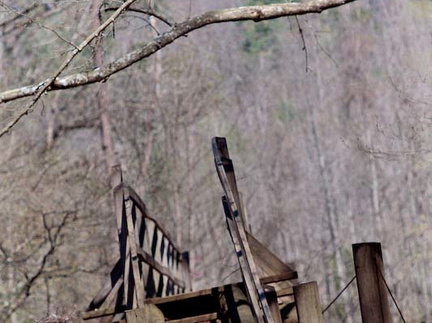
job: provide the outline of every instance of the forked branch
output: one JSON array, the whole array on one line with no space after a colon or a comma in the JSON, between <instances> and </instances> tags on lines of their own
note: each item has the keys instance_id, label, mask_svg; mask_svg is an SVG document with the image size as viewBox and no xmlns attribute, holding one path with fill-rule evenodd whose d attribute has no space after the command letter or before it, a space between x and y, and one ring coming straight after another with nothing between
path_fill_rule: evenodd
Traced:
<instances>
[{"instance_id":1,"label":"forked branch","mask_svg":"<svg viewBox=\"0 0 432 323\"><path fill-rule=\"evenodd\" d=\"M87 72L73 74L63 77L59 77L76 55L94 39L103 30L135 1L129 0L124 3L111 17L74 50L51 78L34 85L26 86L10 90L0 93L0 104L30 96L35 96L30 104L0 132L0 137L7 133L22 117L30 111L43 94L49 91L72 88L106 80L110 76L153 54L181 37L186 35L192 31L211 24L227 22L248 20L257 21L273 19L281 17L301 15L312 13L320 13L325 10L346 4L356 0L315 0L304 3L286 3L252 6L209 11L173 25L171 29L157 37L143 46L110 63Z\"/></svg>"}]
</instances>

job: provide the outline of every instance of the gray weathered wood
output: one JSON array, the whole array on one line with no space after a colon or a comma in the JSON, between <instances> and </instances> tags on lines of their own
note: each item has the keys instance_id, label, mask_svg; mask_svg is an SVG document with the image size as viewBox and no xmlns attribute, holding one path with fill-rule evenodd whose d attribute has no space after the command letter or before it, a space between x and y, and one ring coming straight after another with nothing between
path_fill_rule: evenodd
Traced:
<instances>
[{"instance_id":1,"label":"gray weathered wood","mask_svg":"<svg viewBox=\"0 0 432 323\"><path fill-rule=\"evenodd\" d=\"M151 267L156 270L163 275L167 276L170 279L176 284L183 288L185 288L185 282L184 282L177 278L174 274L169 268L162 265L157 261L147 252L137 246L137 254L140 259L146 263Z\"/></svg>"},{"instance_id":2,"label":"gray weathered wood","mask_svg":"<svg viewBox=\"0 0 432 323\"><path fill-rule=\"evenodd\" d=\"M277 323L282 323L282 319L281 314L279 308L277 297L277 294L273 286L266 286L264 290L265 290L265 292L266 298L270 308L272 317L274 322Z\"/></svg>"},{"instance_id":3,"label":"gray weathered wood","mask_svg":"<svg viewBox=\"0 0 432 323\"><path fill-rule=\"evenodd\" d=\"M383 279L384 275L384 268L382 256L381 243L361 243L352 245L355 268L362 320L365 323L391 323L391 318L388 300L388 292Z\"/></svg>"},{"instance_id":4,"label":"gray weathered wood","mask_svg":"<svg viewBox=\"0 0 432 323\"><path fill-rule=\"evenodd\" d=\"M115 205L120 254L120 258L111 273L110 279L103 287L90 304L87 311L82 314L83 318L102 317L109 319L113 315L117 315L114 320L126 310L144 306L147 291L153 291L159 296L183 292L190 289L190 274L187 261L183 258L183 254L170 237L168 231L154 218L149 215L143 202L136 192L122 181L121 167L117 166L113 170L111 180ZM147 282L153 286L149 289L144 286ZM152 293L151 297L157 296Z\"/></svg>"},{"instance_id":5,"label":"gray weathered wood","mask_svg":"<svg viewBox=\"0 0 432 323\"><path fill-rule=\"evenodd\" d=\"M139 271L138 259L137 250L137 245L138 241L135 236L134 224L131 213L132 203L129 199L126 203L125 207L128 238L130 249L130 256L132 268L132 272L134 280L134 288L136 296L137 307L139 308L144 305L144 284Z\"/></svg>"},{"instance_id":6,"label":"gray weathered wood","mask_svg":"<svg viewBox=\"0 0 432 323\"><path fill-rule=\"evenodd\" d=\"M300 323L324 323L320 301L318 287L316 282L310 282L308 283L298 285L293 287L295 298L295 300L299 322Z\"/></svg>"},{"instance_id":7,"label":"gray weathered wood","mask_svg":"<svg viewBox=\"0 0 432 323\"><path fill-rule=\"evenodd\" d=\"M160 310L154 305L150 304L145 304L142 308L131 310L126 311L126 319L127 323L164 323L165 321L164 316Z\"/></svg>"},{"instance_id":8,"label":"gray weathered wood","mask_svg":"<svg viewBox=\"0 0 432 323\"><path fill-rule=\"evenodd\" d=\"M225 193L223 201L228 226L241 269L242 275L245 281L246 288L252 308L258 322L273 322L269 306L265 297L264 291L259 279L256 266L248 243L240 207L239 196L236 183L234 169L232 162L229 158L229 154L225 138L213 138L212 144L216 168L219 178Z\"/></svg>"},{"instance_id":9,"label":"gray weathered wood","mask_svg":"<svg viewBox=\"0 0 432 323\"><path fill-rule=\"evenodd\" d=\"M112 291L115 285L116 286L118 282L118 281L122 280L122 275L120 259L119 259L110 273L110 277L102 288L90 303L87 309L87 311L93 310L100 307L105 300Z\"/></svg>"},{"instance_id":10,"label":"gray weathered wood","mask_svg":"<svg viewBox=\"0 0 432 323\"><path fill-rule=\"evenodd\" d=\"M262 276L266 276L282 274L287 274L291 273L293 277L291 279L297 278L297 272L289 266L282 261L273 253L260 242L251 234L248 232L246 232L248 242L250 246L252 254L258 267L262 272Z\"/></svg>"}]
</instances>

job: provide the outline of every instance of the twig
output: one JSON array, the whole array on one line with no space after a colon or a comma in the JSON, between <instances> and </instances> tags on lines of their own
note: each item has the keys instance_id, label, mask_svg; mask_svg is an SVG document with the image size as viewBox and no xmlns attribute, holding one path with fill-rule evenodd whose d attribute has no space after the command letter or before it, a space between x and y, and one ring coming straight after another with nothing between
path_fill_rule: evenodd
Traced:
<instances>
[{"instance_id":1,"label":"twig","mask_svg":"<svg viewBox=\"0 0 432 323\"><path fill-rule=\"evenodd\" d=\"M51 78L41 83L39 88L35 96L29 105L18 114L0 133L0 137L6 134L14 125L18 123L20 119L29 113L41 97L49 88L53 84L56 79L68 66L75 57L94 39L104 30L112 23L116 20L117 17L131 5L137 0L128 0L120 7L116 11L110 18L101 25L89 36L77 47L69 53L68 57L61 65Z\"/></svg>"},{"instance_id":2,"label":"twig","mask_svg":"<svg viewBox=\"0 0 432 323\"><path fill-rule=\"evenodd\" d=\"M36 95L31 103L18 114L0 133L0 137L6 134L24 116L30 112L33 107L45 92L81 86L106 80L110 76L153 54L178 39L197 29L208 25L233 21L259 21L273 19L288 16L295 16L321 12L328 9L337 7L357 0L314 0L304 3L281 3L224 9L209 11L173 25L172 28L141 47L110 63L90 71L70 75L62 78L57 78L65 69L77 54L81 51L109 25L114 22L121 13L137 0L129 0L124 3L113 15L81 44L71 52L68 58L51 78L34 85L14 89L0 93L0 104L21 98Z\"/></svg>"},{"instance_id":3,"label":"twig","mask_svg":"<svg viewBox=\"0 0 432 323\"><path fill-rule=\"evenodd\" d=\"M32 5L27 8L22 12L18 12L7 7L7 5L2 1L0 1L0 5L9 10L17 14L16 15L16 16L12 18L1 23L0 24L0 28L4 28L8 25L14 22L20 18L24 16L35 9L40 5L36 2Z\"/></svg>"},{"instance_id":4,"label":"twig","mask_svg":"<svg viewBox=\"0 0 432 323\"><path fill-rule=\"evenodd\" d=\"M305 51L305 71L307 72L309 71L308 62L308 53L305 40L303 31L301 27L297 16L295 16L296 24L297 22L298 29L303 45L303 46L302 50Z\"/></svg>"},{"instance_id":5,"label":"twig","mask_svg":"<svg viewBox=\"0 0 432 323\"><path fill-rule=\"evenodd\" d=\"M31 22L38 25L40 28L49 30L50 31L55 34L58 38L71 46L75 48L77 48L73 43L63 37L54 29L45 25L41 24L41 23L25 13L21 13L6 5L2 2L0 2L0 5L6 9L12 12L13 12L19 16L21 16L26 18Z\"/></svg>"},{"instance_id":6,"label":"twig","mask_svg":"<svg viewBox=\"0 0 432 323\"><path fill-rule=\"evenodd\" d=\"M316 42L318 46L321 50L334 64L338 69L339 65L331 55L325 50L321 44L317 35L314 29L312 27L312 32L316 41Z\"/></svg>"},{"instance_id":7,"label":"twig","mask_svg":"<svg viewBox=\"0 0 432 323\"><path fill-rule=\"evenodd\" d=\"M147 10L135 8L129 8L128 11L133 12L144 14L150 16L152 16L160 20L166 24L170 27L174 26L173 25L173 22L172 22L167 18L157 13L152 10ZM112 11L117 10L117 7L109 7L105 9L106 13L108 11Z\"/></svg>"}]
</instances>

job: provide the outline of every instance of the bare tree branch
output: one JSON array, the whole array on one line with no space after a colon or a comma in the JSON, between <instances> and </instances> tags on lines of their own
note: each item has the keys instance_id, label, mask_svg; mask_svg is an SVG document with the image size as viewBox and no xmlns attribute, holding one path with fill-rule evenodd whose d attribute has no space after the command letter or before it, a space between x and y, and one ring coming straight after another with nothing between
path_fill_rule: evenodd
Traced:
<instances>
[{"instance_id":1,"label":"bare tree branch","mask_svg":"<svg viewBox=\"0 0 432 323\"><path fill-rule=\"evenodd\" d=\"M327 9L336 7L356 0L317 0L306 3L289 3L242 7L210 11L194 17L175 25L169 30L148 43L141 48L131 52L113 62L89 72L75 74L64 77L58 78L76 56L123 12L131 6L136 0L128 0L105 22L79 45L71 51L67 58L56 71L52 77L35 85L27 86L0 93L0 104L21 98L34 95L34 99L11 120L0 132L0 138L10 131L21 119L31 111L42 95L49 91L80 86L105 80L112 75L151 55L180 37L185 35L194 30L212 24L233 21L251 20L259 21L294 15L301 15L309 13L319 13Z\"/></svg>"},{"instance_id":2,"label":"bare tree branch","mask_svg":"<svg viewBox=\"0 0 432 323\"><path fill-rule=\"evenodd\" d=\"M43 92L76 87L106 80L107 78L116 73L151 55L181 37L196 29L212 24L233 21L251 20L258 21L272 19L287 16L302 15L310 13L319 13L325 10L346 4L356 0L316 0L305 3L290 3L243 7L210 11L191 18L181 23L176 24L169 30L140 48L110 63L91 71L74 74L60 78L57 77L61 73L56 73L56 79L49 79L41 82L35 85L26 86L6 91L0 93L0 104L15 100L21 98L35 95L42 86ZM59 71L63 71L67 65L63 64ZM6 132L2 131L0 137Z\"/></svg>"},{"instance_id":3,"label":"bare tree branch","mask_svg":"<svg viewBox=\"0 0 432 323\"><path fill-rule=\"evenodd\" d=\"M45 29L50 31L61 40L66 43L75 48L77 47L73 44L73 43L66 39L62 36L54 29L41 23L24 12L25 13L21 13L9 6L8 6L2 2L0 2L0 6L1 6L10 11L18 15L16 16L21 16L27 18L30 22L35 24L39 26L40 28Z\"/></svg>"},{"instance_id":4,"label":"bare tree branch","mask_svg":"<svg viewBox=\"0 0 432 323\"><path fill-rule=\"evenodd\" d=\"M174 23L172 22L167 18L159 14L152 10L146 10L135 8L129 8L128 11L133 12L144 14L150 16L152 16L158 19L166 24L171 27ZM105 9L106 12L111 11L117 10L119 8L117 7L110 7Z\"/></svg>"},{"instance_id":5,"label":"bare tree branch","mask_svg":"<svg viewBox=\"0 0 432 323\"><path fill-rule=\"evenodd\" d=\"M18 11L14 10L13 11L16 15L12 18L8 20L4 21L0 23L0 28L4 28L8 25L13 23L23 17L27 17L26 15L28 14L35 9L39 8L39 4L35 2L35 3L26 8L25 10L21 12L16 12ZM2 1L0 1L0 5L9 9L9 7Z\"/></svg>"},{"instance_id":6,"label":"bare tree branch","mask_svg":"<svg viewBox=\"0 0 432 323\"><path fill-rule=\"evenodd\" d=\"M0 312L0 319L3 321L7 320L27 299L30 295L30 291L36 281L41 277L42 277L46 268L48 260L55 251L59 243L59 237L62 231L66 226L71 215L75 214L75 211L69 212L67 210L60 223L56 226L49 226L46 221L45 214L41 214L44 228L47 238L40 246L40 248L48 244L48 248L41 257L36 272L29 276L25 274L26 278L26 282L16 293L17 297L14 303L9 305Z\"/></svg>"},{"instance_id":7,"label":"bare tree branch","mask_svg":"<svg viewBox=\"0 0 432 323\"><path fill-rule=\"evenodd\" d=\"M69 54L67 58L61 65L57 70L52 77L44 81L39 84L34 88L34 92L30 95L35 95L35 96L29 105L25 108L10 122L4 127L0 133L0 137L7 133L22 117L28 114L38 101L44 93L50 89L59 75L66 69L74 58L93 40L104 30L117 19L118 16L137 0L128 0L112 15L91 34L78 46L73 49ZM0 104L2 101L0 98Z\"/></svg>"}]
</instances>

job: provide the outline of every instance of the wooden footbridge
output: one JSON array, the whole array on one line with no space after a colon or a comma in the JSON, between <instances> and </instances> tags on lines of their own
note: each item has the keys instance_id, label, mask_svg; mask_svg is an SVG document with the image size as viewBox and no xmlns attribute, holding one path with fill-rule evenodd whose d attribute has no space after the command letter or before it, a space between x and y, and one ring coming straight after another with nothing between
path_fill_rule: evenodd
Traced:
<instances>
[{"instance_id":1,"label":"wooden footbridge","mask_svg":"<svg viewBox=\"0 0 432 323\"><path fill-rule=\"evenodd\" d=\"M224 192L222 202L228 228L239 263L243 280L237 283L196 291L191 290L188 252L181 249L169 235L160 222L148 212L144 203L134 190L123 182L120 168L116 167L113 172L112 183L118 234L120 256L110 273L106 283L96 295L82 315L83 320L99 320L99 322L148 323L170 322L176 323L215 322L249 322L270 323L289 322L316 323L323 322L321 306L316 282L298 284L296 271L271 252L247 230L244 208L237 187L233 163L230 158L225 138L213 138L212 143L216 169ZM374 284L379 288L378 295L382 304L388 301L383 293L383 283ZM365 285L358 281L359 285L370 287L366 293L374 290L367 275ZM372 265L376 267L378 257L373 256ZM375 321L368 320L364 322L391 322L379 319ZM377 267L383 272L381 257L381 265Z\"/></svg>"}]
</instances>

